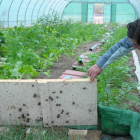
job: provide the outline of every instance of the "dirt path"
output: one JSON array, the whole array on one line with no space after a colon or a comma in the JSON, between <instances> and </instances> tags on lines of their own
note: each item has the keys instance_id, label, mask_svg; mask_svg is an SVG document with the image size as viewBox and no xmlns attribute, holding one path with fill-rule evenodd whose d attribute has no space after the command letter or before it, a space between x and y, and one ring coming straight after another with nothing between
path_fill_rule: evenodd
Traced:
<instances>
[{"instance_id":1,"label":"dirt path","mask_svg":"<svg viewBox=\"0 0 140 140\"><path fill-rule=\"evenodd\" d=\"M89 48L90 48L98 42L96 41L92 41L94 42L90 42L83 45L79 45L81 46L77 47L76 52L76 57L72 57L68 58L66 55L62 55L59 61L54 63L54 65L46 70L51 70L50 75L49 77L44 74L40 74L34 79L58 79L62 74L65 70L72 70L73 68L72 69L72 64L75 62L76 58L82 54L81 50L82 51L86 51L85 52L89 50Z\"/></svg>"}]
</instances>

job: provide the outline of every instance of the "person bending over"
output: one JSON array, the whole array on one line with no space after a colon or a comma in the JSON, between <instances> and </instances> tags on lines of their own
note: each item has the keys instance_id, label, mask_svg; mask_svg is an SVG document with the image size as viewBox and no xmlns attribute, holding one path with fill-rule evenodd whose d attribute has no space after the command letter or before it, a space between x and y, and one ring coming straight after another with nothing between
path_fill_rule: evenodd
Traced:
<instances>
[{"instance_id":1,"label":"person bending over","mask_svg":"<svg viewBox=\"0 0 140 140\"><path fill-rule=\"evenodd\" d=\"M131 51L135 49L136 49L140 50L140 19L138 19L133 22L127 24L127 37L126 37L123 39L122 39L113 46L105 53L101 56L99 58L96 62L96 64L94 64L90 69L89 67L88 74L90 77L90 82L93 82L96 77L100 74L101 74L102 70L106 68L106 67L117 59L127 54Z\"/></svg>"}]
</instances>

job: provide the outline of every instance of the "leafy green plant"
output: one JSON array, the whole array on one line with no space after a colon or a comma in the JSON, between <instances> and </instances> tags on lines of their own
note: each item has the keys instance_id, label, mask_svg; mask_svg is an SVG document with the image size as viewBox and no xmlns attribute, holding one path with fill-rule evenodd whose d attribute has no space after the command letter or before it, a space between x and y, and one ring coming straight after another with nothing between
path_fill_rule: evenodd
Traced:
<instances>
[{"instance_id":1,"label":"leafy green plant","mask_svg":"<svg viewBox=\"0 0 140 140\"><path fill-rule=\"evenodd\" d=\"M98 83L97 84L98 100L98 104L114 107L115 108L130 109L130 107L139 103L139 98L137 94L132 91L138 91L137 88L137 80L135 83L127 80L128 78L132 76L130 73L130 71L134 69L134 67L129 67L127 64L131 55L131 54L126 55L128 56L124 56L117 60L113 63L111 64L105 69L102 72L97 78ZM117 28L115 32L112 36L107 38L104 45L101 45L102 51L99 53L97 53L89 54L88 57L91 61L88 63L86 67L79 69L80 70L86 72L87 72L90 67L94 64L95 64L99 56L106 52L109 48L122 38L124 38L126 35L126 28L118 27ZM130 101L133 101L133 104L129 104Z\"/></svg>"},{"instance_id":2,"label":"leafy green plant","mask_svg":"<svg viewBox=\"0 0 140 140\"><path fill-rule=\"evenodd\" d=\"M20 27L8 28L2 30L2 34L0 35L4 36L5 40L6 40L6 44L2 44L0 52L1 56L6 58L7 60L0 68L0 78L2 79L27 78L32 78L36 77L38 73L43 73L49 76L49 71L46 69L53 65L55 61L59 61L60 56L63 54L67 55L67 57L73 56L75 55L75 51L77 47L80 43L88 42L89 41L98 39L105 31L105 30L101 28L104 25L94 25L92 24L86 25L82 23L72 23L72 21L70 21L62 22L59 18L56 13L53 13L53 16L43 16L31 27L26 27L21 24L21 26ZM21 66L15 69L15 65L19 62L21 62ZM97 28L98 30L99 33L97 33Z\"/></svg>"}]
</instances>

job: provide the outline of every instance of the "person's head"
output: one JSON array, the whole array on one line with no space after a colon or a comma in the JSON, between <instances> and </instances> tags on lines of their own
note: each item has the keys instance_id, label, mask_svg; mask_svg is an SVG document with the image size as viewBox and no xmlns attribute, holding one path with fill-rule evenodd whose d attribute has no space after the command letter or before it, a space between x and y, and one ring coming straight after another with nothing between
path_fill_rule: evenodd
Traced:
<instances>
[{"instance_id":1,"label":"person's head","mask_svg":"<svg viewBox=\"0 0 140 140\"><path fill-rule=\"evenodd\" d=\"M132 43L134 48L137 49L139 49L140 51L140 19L139 19L135 20L135 21L128 24L127 25L127 30L128 28L127 35Z\"/></svg>"}]
</instances>

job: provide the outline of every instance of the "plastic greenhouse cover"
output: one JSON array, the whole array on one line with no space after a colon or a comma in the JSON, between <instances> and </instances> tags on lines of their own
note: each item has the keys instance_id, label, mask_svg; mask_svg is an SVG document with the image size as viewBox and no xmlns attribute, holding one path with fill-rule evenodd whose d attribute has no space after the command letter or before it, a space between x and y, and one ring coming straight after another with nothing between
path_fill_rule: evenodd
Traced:
<instances>
[{"instance_id":1,"label":"plastic greenhouse cover","mask_svg":"<svg viewBox=\"0 0 140 140\"><path fill-rule=\"evenodd\" d=\"M5 1L7 0L1 0L0 3L0 9L1 21L4 22L4 25L9 27L19 25L22 20L22 22L24 21L26 26L27 25L28 25L40 18L40 16L45 15L47 15L52 14L52 10L53 10L59 13L61 18L61 15L62 13L67 3L68 5L69 1L65 0L11 0Z\"/></svg>"},{"instance_id":2,"label":"plastic greenhouse cover","mask_svg":"<svg viewBox=\"0 0 140 140\"><path fill-rule=\"evenodd\" d=\"M0 0L0 11L1 19L0 17L1 22L5 27L9 27L18 26L22 23L24 23L24 25L32 25L32 23L37 21L42 15L51 15L52 10L53 10L59 13L59 17L61 18L61 16L66 6L72 2L72 0L7 0L9 1L4 0ZM78 2L83 3L81 2L94 3L102 3L110 5L110 3L114 3L119 4L120 3L132 4L133 7L137 13L138 17L140 17L139 6L140 8L140 1L136 0L97 0L73 0L73 2ZM88 21L92 21L92 14L94 13L88 13ZM130 14L130 18L133 18L133 16L134 15ZM81 17L80 15L77 16ZM65 16L67 16L66 14ZM117 20L116 22L118 22Z\"/></svg>"},{"instance_id":3,"label":"plastic greenhouse cover","mask_svg":"<svg viewBox=\"0 0 140 140\"><path fill-rule=\"evenodd\" d=\"M85 2L90 2L101 3L99 2L104 3L113 3L113 2L117 3L121 3L125 2L128 3L128 0L72 0L72 1Z\"/></svg>"}]
</instances>

